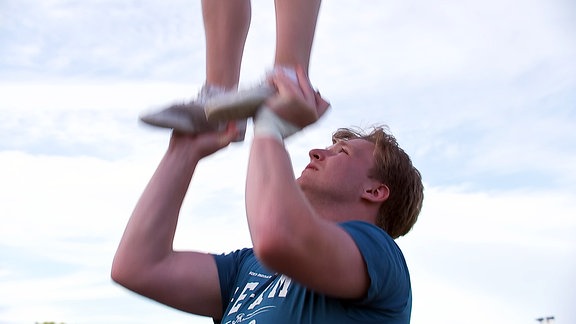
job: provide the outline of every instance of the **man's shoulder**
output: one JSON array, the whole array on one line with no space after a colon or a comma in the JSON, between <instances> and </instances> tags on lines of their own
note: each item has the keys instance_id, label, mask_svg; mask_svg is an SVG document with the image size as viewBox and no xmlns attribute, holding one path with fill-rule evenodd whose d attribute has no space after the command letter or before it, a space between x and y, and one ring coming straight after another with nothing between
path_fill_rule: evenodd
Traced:
<instances>
[{"instance_id":1,"label":"man's shoulder","mask_svg":"<svg viewBox=\"0 0 576 324\"><path fill-rule=\"evenodd\" d=\"M396 245L394 239L385 231L381 228L371 223L363 221L357 220L352 220L339 223L342 228L356 240L358 236L359 237L364 237L369 238L380 241L384 244L389 244Z\"/></svg>"}]
</instances>

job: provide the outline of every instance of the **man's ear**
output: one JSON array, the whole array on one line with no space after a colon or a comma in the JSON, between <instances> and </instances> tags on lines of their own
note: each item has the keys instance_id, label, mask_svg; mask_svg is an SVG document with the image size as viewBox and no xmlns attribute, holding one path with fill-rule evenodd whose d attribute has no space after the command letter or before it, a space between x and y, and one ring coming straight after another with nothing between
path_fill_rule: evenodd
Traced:
<instances>
[{"instance_id":1,"label":"man's ear","mask_svg":"<svg viewBox=\"0 0 576 324\"><path fill-rule=\"evenodd\" d=\"M372 202L383 202L388 199L390 192L389 188L385 185L381 183L372 183L374 184L370 187L365 189L363 193L362 198L368 200Z\"/></svg>"}]
</instances>

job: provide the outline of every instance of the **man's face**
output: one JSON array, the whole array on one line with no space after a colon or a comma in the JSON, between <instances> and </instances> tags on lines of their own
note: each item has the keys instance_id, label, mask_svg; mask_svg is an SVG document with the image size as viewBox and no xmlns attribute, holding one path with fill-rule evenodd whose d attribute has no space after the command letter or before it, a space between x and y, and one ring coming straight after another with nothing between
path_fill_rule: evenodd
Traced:
<instances>
[{"instance_id":1,"label":"man's face","mask_svg":"<svg viewBox=\"0 0 576 324\"><path fill-rule=\"evenodd\" d=\"M368 141L361 139L353 139L346 141L338 141L331 146L325 149L314 149L309 152L311 161L303 171L297 182L305 192L309 191L314 194L328 195L326 198L345 199L358 199L365 189L367 181L374 181L368 178L368 172L373 167L374 159L373 154L374 148L374 144Z\"/></svg>"}]
</instances>

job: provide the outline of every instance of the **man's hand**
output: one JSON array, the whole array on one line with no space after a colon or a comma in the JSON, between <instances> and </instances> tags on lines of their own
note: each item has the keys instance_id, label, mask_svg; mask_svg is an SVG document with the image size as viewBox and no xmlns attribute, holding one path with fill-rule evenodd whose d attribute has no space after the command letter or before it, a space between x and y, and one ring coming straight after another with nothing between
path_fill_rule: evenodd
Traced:
<instances>
[{"instance_id":1,"label":"man's hand","mask_svg":"<svg viewBox=\"0 0 576 324\"><path fill-rule=\"evenodd\" d=\"M233 139L237 138L238 131L236 128L236 123L232 122L227 125L225 130L217 132L211 132L195 134L187 134L174 131L170 139L169 150L176 150L181 149L189 151L192 154L197 154L196 159L201 159L212 154L221 149L229 145Z\"/></svg>"},{"instance_id":2,"label":"man's hand","mask_svg":"<svg viewBox=\"0 0 576 324\"><path fill-rule=\"evenodd\" d=\"M276 87L278 91L277 95L273 96L266 101L265 106L272 111L283 120L288 122L300 129L314 123L326 112L330 105L327 101L322 98L319 93L312 88L302 67L296 67L297 82L284 73L282 69L278 69L270 76L270 82Z\"/></svg>"}]
</instances>

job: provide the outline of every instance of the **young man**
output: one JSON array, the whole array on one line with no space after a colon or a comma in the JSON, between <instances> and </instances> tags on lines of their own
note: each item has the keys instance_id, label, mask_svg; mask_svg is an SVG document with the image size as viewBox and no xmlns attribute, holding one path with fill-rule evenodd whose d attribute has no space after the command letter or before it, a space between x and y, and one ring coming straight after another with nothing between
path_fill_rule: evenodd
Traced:
<instances>
[{"instance_id":1,"label":"young man","mask_svg":"<svg viewBox=\"0 0 576 324\"><path fill-rule=\"evenodd\" d=\"M392 239L407 233L416 221L422 204L423 188L419 172L413 167L409 157L399 148L394 138L378 127L367 137L348 130L340 130L334 134L332 147L310 150L310 162L298 179L294 178L289 156L283 144L283 138L314 122L324 113L328 106L310 86L303 70L299 68L297 84L281 73L276 73L271 80L278 90L278 94L268 99L255 118L254 138L251 149L246 188L247 216L253 247L224 255L215 255L197 252L176 252L172 248L179 210L198 161L226 146L237 135L233 125L224 131L189 135L174 133L166 153L133 212L114 259L111 276L115 281L136 292L170 306L192 313L212 317L218 323L409 323L411 308L411 289L408 271L402 253Z\"/></svg>"}]
</instances>

